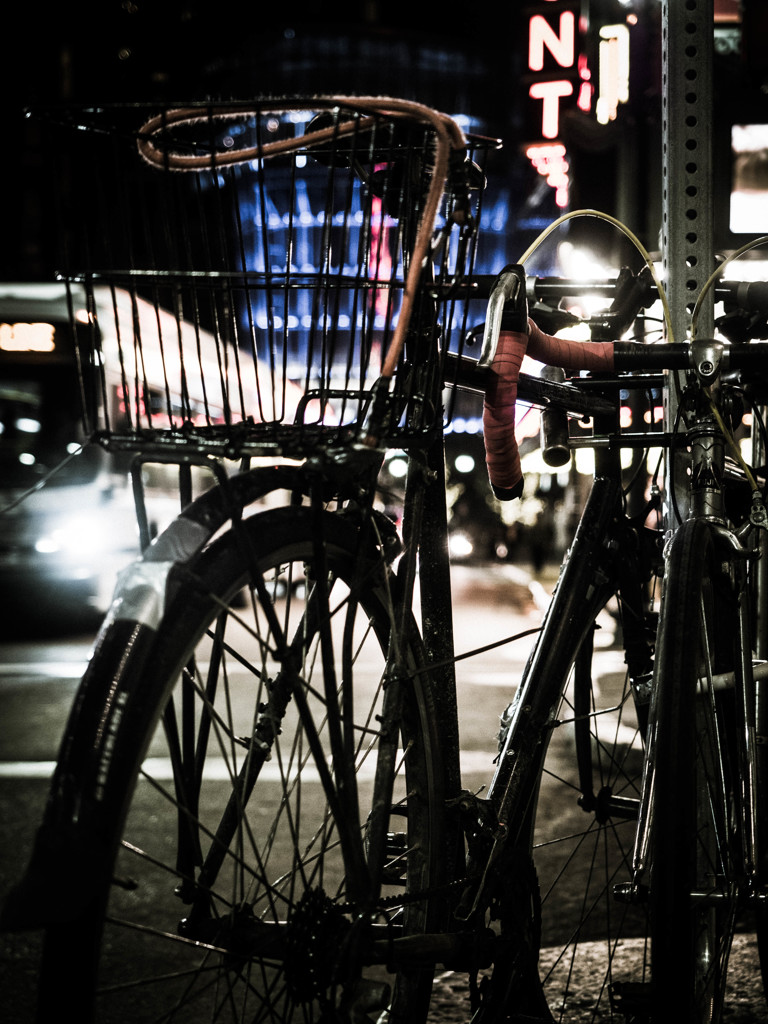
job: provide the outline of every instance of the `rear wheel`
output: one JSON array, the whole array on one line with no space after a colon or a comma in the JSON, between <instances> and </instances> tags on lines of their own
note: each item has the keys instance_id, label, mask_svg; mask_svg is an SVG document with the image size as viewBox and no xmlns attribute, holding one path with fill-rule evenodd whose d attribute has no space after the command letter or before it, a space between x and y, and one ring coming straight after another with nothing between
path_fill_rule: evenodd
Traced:
<instances>
[{"instance_id":1,"label":"rear wheel","mask_svg":"<svg viewBox=\"0 0 768 1024\"><path fill-rule=\"evenodd\" d=\"M426 1018L433 967L399 955L399 945L433 926L434 903L425 893L439 884L443 805L438 728L418 635L409 614L400 620L395 585L376 544L360 548L360 530L333 514L281 508L255 516L176 572L177 594L164 616L140 679L114 681L129 694L113 743L115 764L129 752L137 776L107 779L105 845L115 859L106 884L74 923L48 929L41 985L44 1019L55 1005L65 1005L83 1021L171 1021L326 1022L342 1020L409 1022Z\"/></svg>"}]
</instances>

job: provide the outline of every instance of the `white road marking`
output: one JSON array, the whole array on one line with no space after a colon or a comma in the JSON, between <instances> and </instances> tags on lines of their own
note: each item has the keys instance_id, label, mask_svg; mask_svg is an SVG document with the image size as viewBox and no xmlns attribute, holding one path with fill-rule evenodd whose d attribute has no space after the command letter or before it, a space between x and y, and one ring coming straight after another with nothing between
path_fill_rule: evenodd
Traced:
<instances>
[{"instance_id":1,"label":"white road marking","mask_svg":"<svg viewBox=\"0 0 768 1024\"><path fill-rule=\"evenodd\" d=\"M46 779L51 777L55 767L55 761L9 761L0 763L0 778ZM473 773L484 772L492 775L495 752L470 750L461 752L461 768L463 773ZM171 761L167 758L148 758L144 763L144 769L147 774L159 781L172 781ZM206 778L212 781L228 781L230 777L230 767L222 758L211 758L206 761ZM262 769L261 778L265 781L278 783L281 779L280 768L275 762L267 762ZM358 777L363 781L372 781L375 765L373 759L369 758L358 773ZM305 766L301 774L305 782L319 782L319 775L313 767Z\"/></svg>"}]
</instances>

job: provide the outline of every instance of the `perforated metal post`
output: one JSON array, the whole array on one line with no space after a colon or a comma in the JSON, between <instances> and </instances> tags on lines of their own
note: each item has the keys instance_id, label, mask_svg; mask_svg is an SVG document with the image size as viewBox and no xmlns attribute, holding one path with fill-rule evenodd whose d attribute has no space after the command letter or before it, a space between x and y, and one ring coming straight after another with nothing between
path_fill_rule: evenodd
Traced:
<instances>
[{"instance_id":1,"label":"perforated metal post","mask_svg":"<svg viewBox=\"0 0 768 1024\"><path fill-rule=\"evenodd\" d=\"M714 12L713 0L662 0L662 129L663 197L662 251L664 275L674 341L685 341L689 330L691 309L701 289L714 269L713 166L712 147L713 92ZM678 458L668 467L667 494L674 485L681 516L686 516L684 466ZM698 331L699 336L711 336L713 329L713 304L711 295L699 314ZM677 411L675 387L668 389L665 419L668 430L674 425Z\"/></svg>"}]
</instances>

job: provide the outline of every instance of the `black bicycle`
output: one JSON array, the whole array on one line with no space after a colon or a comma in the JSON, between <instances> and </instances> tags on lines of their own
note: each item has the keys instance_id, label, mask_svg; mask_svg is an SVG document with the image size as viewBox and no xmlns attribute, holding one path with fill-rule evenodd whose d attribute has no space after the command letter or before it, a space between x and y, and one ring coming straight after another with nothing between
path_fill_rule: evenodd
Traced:
<instances>
[{"instance_id":1,"label":"black bicycle","mask_svg":"<svg viewBox=\"0 0 768 1024\"><path fill-rule=\"evenodd\" d=\"M452 121L412 103L366 99L318 99L149 111L132 107L48 112L52 152L75 164L84 204L67 207L65 278L87 313L79 364L93 442L131 460L144 550L122 576L71 714L31 864L4 911L5 926L45 928L39 1019L64 1004L81 1020L426 1021L437 969L466 974L472 1021L722 1020L728 957L735 930L750 919L764 945L763 687L764 379L764 295L720 282L723 340L657 344L620 340L663 293L649 266L600 284L610 303L583 344L554 336L576 319L563 302L585 288L568 281L526 281L522 267L509 266L490 282L472 274L488 140L466 138ZM444 426L464 393L484 396L490 479L503 501L519 495L521 471L514 434L517 401L542 408L544 449L557 464L575 447L594 450L594 482L522 679L513 679L487 788L473 792L462 785L456 683L466 656L453 648L444 459ZM152 540L142 484L149 463L177 466L182 512ZM525 353L547 364L591 373L557 381L519 373ZM384 457L395 448L408 456L404 492L395 495ZM118 212L116 233L105 233L97 199L101 192ZM672 394L674 416L658 422L654 411ZM640 429L621 427L627 402ZM747 418L755 450L742 455Z\"/></svg>"}]
</instances>

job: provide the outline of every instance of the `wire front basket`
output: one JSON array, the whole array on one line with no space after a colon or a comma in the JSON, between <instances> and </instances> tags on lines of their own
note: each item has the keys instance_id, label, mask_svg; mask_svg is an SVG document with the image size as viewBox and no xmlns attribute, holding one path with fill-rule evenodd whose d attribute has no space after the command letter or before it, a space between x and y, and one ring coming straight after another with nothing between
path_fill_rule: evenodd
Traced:
<instances>
[{"instance_id":1,"label":"wire front basket","mask_svg":"<svg viewBox=\"0 0 768 1024\"><path fill-rule=\"evenodd\" d=\"M441 371L446 352L459 353L466 328L466 276L471 272L482 187L482 146L469 145L453 121L419 105L403 101L317 99L156 109L133 105L48 112L41 120L52 135L48 149L61 191L61 276L70 286L89 432L111 450L190 451L201 454L305 456L318 447L350 443L364 436L383 446L413 445L443 426Z\"/></svg>"}]
</instances>

